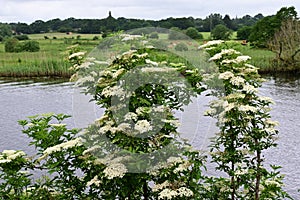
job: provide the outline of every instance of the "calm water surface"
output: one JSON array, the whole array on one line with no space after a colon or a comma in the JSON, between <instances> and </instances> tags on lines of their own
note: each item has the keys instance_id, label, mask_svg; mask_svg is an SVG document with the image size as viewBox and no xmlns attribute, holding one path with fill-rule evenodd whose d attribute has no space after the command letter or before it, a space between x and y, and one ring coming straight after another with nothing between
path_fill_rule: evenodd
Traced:
<instances>
[{"instance_id":1,"label":"calm water surface","mask_svg":"<svg viewBox=\"0 0 300 200\"><path fill-rule=\"evenodd\" d=\"M104 111L91 104L87 104L89 98L82 95L74 88L72 83L65 82L65 80L40 81L24 80L26 81L0 79L0 151L7 149L17 149L26 151L29 154L33 153L34 149L27 146L29 139L21 133L22 128L18 125L17 121L36 114L50 112L63 113L75 116L65 122L71 127L83 127L97 117ZM273 119L279 121L280 125L278 128L280 132L280 137L278 141L278 147L266 153L266 159L269 164L278 164L283 167L281 171L285 175L286 190L296 199L300 199L300 195L297 191L300 187L300 136L300 99L300 75L290 77L267 77L268 81L263 86L260 91L262 95L272 97L277 104L273 106L272 115ZM180 131L183 132L183 136L190 139L190 142L199 149L205 149L209 143L209 139L217 130L214 126L214 121L202 116L203 112L207 109L208 98L203 97L199 97L189 106L185 108L186 112L182 113L176 113L180 119L181 123Z\"/></svg>"}]
</instances>

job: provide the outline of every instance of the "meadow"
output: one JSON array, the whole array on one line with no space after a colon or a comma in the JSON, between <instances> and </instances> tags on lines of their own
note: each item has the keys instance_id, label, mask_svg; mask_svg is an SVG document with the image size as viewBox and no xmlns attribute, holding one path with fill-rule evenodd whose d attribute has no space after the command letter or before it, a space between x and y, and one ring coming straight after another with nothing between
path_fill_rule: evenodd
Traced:
<instances>
[{"instance_id":1,"label":"meadow","mask_svg":"<svg viewBox=\"0 0 300 200\"><path fill-rule=\"evenodd\" d=\"M66 52L68 47L75 44L79 44L81 50L84 51L89 52L101 42L101 35L97 34L83 34L49 33L44 33L42 34L33 34L29 35L29 39L38 41L40 45L40 52L34 52L8 53L4 51L4 43L0 43L0 76L4 77L40 77L44 76L57 77L70 77L73 72L69 70L70 64L66 61L67 56ZM275 55L270 51L262 49L254 49L247 45L245 46L240 46L240 51L244 54L252 57L251 64L252 64L260 68L260 72L264 73L275 70L270 64ZM210 32L203 32L201 33L204 37L203 40L199 41L199 45L210 39ZM160 39L167 39L167 34L159 34ZM236 39L236 33L233 33L232 40Z\"/></svg>"},{"instance_id":2,"label":"meadow","mask_svg":"<svg viewBox=\"0 0 300 200\"><path fill-rule=\"evenodd\" d=\"M69 70L70 64L66 60L67 55L66 52L68 47L75 44L79 44L81 49L88 52L92 50L100 41L92 39L97 35L87 34L76 34L68 35L61 33L49 33L45 34L37 34L29 35L29 39L38 41L40 45L40 52L32 52L10 53L5 52L4 43L0 43L0 76L18 77L31 76L29 77L44 76L50 76L69 77L73 73Z\"/></svg>"}]
</instances>

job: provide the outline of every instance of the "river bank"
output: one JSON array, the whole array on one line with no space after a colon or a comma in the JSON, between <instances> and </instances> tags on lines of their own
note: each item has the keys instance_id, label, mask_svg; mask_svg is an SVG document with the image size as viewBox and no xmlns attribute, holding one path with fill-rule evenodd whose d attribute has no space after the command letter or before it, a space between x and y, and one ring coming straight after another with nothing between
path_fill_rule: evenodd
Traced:
<instances>
[{"instance_id":1,"label":"river bank","mask_svg":"<svg viewBox=\"0 0 300 200\"><path fill-rule=\"evenodd\" d=\"M52 77L62 77L69 78L73 72L69 70L70 66L66 59L67 55L66 52L68 47L74 44L79 44L81 50L88 53L94 49L101 41L97 35L92 34L76 35L66 35L59 33L52 33L51 35L47 34L41 34L29 35L30 39L38 41L40 45L40 52L31 52L9 53L4 51L4 43L0 43L0 77L45 77L43 76ZM253 48L248 45L241 45L236 49L246 55L248 55L252 58L250 62L253 65L259 68L259 74L272 74L280 72L292 72L292 73L300 71L300 67L282 67L273 62L276 54L266 49L261 49ZM165 33L162 37L167 39L167 35ZM199 40L199 44L203 43Z\"/></svg>"}]
</instances>

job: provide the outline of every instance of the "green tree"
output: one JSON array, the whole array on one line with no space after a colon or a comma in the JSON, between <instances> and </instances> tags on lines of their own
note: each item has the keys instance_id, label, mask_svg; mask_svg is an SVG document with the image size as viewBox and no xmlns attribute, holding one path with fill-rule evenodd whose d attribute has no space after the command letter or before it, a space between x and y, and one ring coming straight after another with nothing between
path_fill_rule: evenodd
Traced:
<instances>
[{"instance_id":1,"label":"green tree","mask_svg":"<svg viewBox=\"0 0 300 200\"><path fill-rule=\"evenodd\" d=\"M0 23L0 38L10 37L12 35L12 31L10 26L7 24Z\"/></svg>"},{"instance_id":2,"label":"green tree","mask_svg":"<svg viewBox=\"0 0 300 200\"><path fill-rule=\"evenodd\" d=\"M211 32L211 35L213 39L220 40L228 40L232 34L232 30L228 28L224 25L222 24L217 25Z\"/></svg>"},{"instance_id":3,"label":"green tree","mask_svg":"<svg viewBox=\"0 0 300 200\"><path fill-rule=\"evenodd\" d=\"M27 41L23 43L22 44L22 51L34 52L38 52L40 49L40 47L39 42L35 41Z\"/></svg>"},{"instance_id":4,"label":"green tree","mask_svg":"<svg viewBox=\"0 0 300 200\"><path fill-rule=\"evenodd\" d=\"M193 39L203 39L203 35L200 33L199 33L197 29L193 27L189 27L186 31L186 35Z\"/></svg>"},{"instance_id":5,"label":"green tree","mask_svg":"<svg viewBox=\"0 0 300 200\"><path fill-rule=\"evenodd\" d=\"M168 39L173 40L181 40L188 39L188 37L184 34L182 33L180 29L176 27L172 27L170 30L168 37Z\"/></svg>"},{"instance_id":6,"label":"green tree","mask_svg":"<svg viewBox=\"0 0 300 200\"><path fill-rule=\"evenodd\" d=\"M252 27L248 26L244 26L240 28L237 30L237 39L242 40L248 40L249 37L251 33Z\"/></svg>"},{"instance_id":7,"label":"green tree","mask_svg":"<svg viewBox=\"0 0 300 200\"><path fill-rule=\"evenodd\" d=\"M255 46L260 47L267 47L268 42L274 37L275 32L279 30L282 24L285 21L289 19L296 19L297 17L297 12L296 12L294 7L283 7L275 14L277 15L269 16L265 17L260 20L254 25L250 35L249 37L249 41Z\"/></svg>"}]
</instances>

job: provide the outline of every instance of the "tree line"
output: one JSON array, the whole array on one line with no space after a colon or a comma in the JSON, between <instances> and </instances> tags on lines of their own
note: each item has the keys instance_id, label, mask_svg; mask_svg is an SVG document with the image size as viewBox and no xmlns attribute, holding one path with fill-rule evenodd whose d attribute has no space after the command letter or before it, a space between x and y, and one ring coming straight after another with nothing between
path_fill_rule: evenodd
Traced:
<instances>
[{"instance_id":1,"label":"tree line","mask_svg":"<svg viewBox=\"0 0 300 200\"><path fill-rule=\"evenodd\" d=\"M198 18L189 17L175 18L171 17L166 19L156 20L134 19L128 19L123 17L115 18L111 15L110 11L107 18L99 19L80 19L70 18L62 20L58 18L49 20L47 21L37 20L30 24L20 22L16 23L2 24L1 26L6 25L8 29L11 29L14 33L19 34L27 34L44 33L52 31L55 32L70 32L87 33L96 34L100 33L113 32L123 30L128 30L137 28L148 27L159 27L168 29L172 27L177 27L182 30L191 27L195 27L198 31L203 32L209 32L216 26L220 24L224 25L231 30L235 31L242 27L247 26L251 26L264 17L262 14L258 14L253 17L249 15L246 15L240 18L236 17L231 19L229 15L223 16L217 13L211 14L204 19Z\"/></svg>"}]
</instances>

